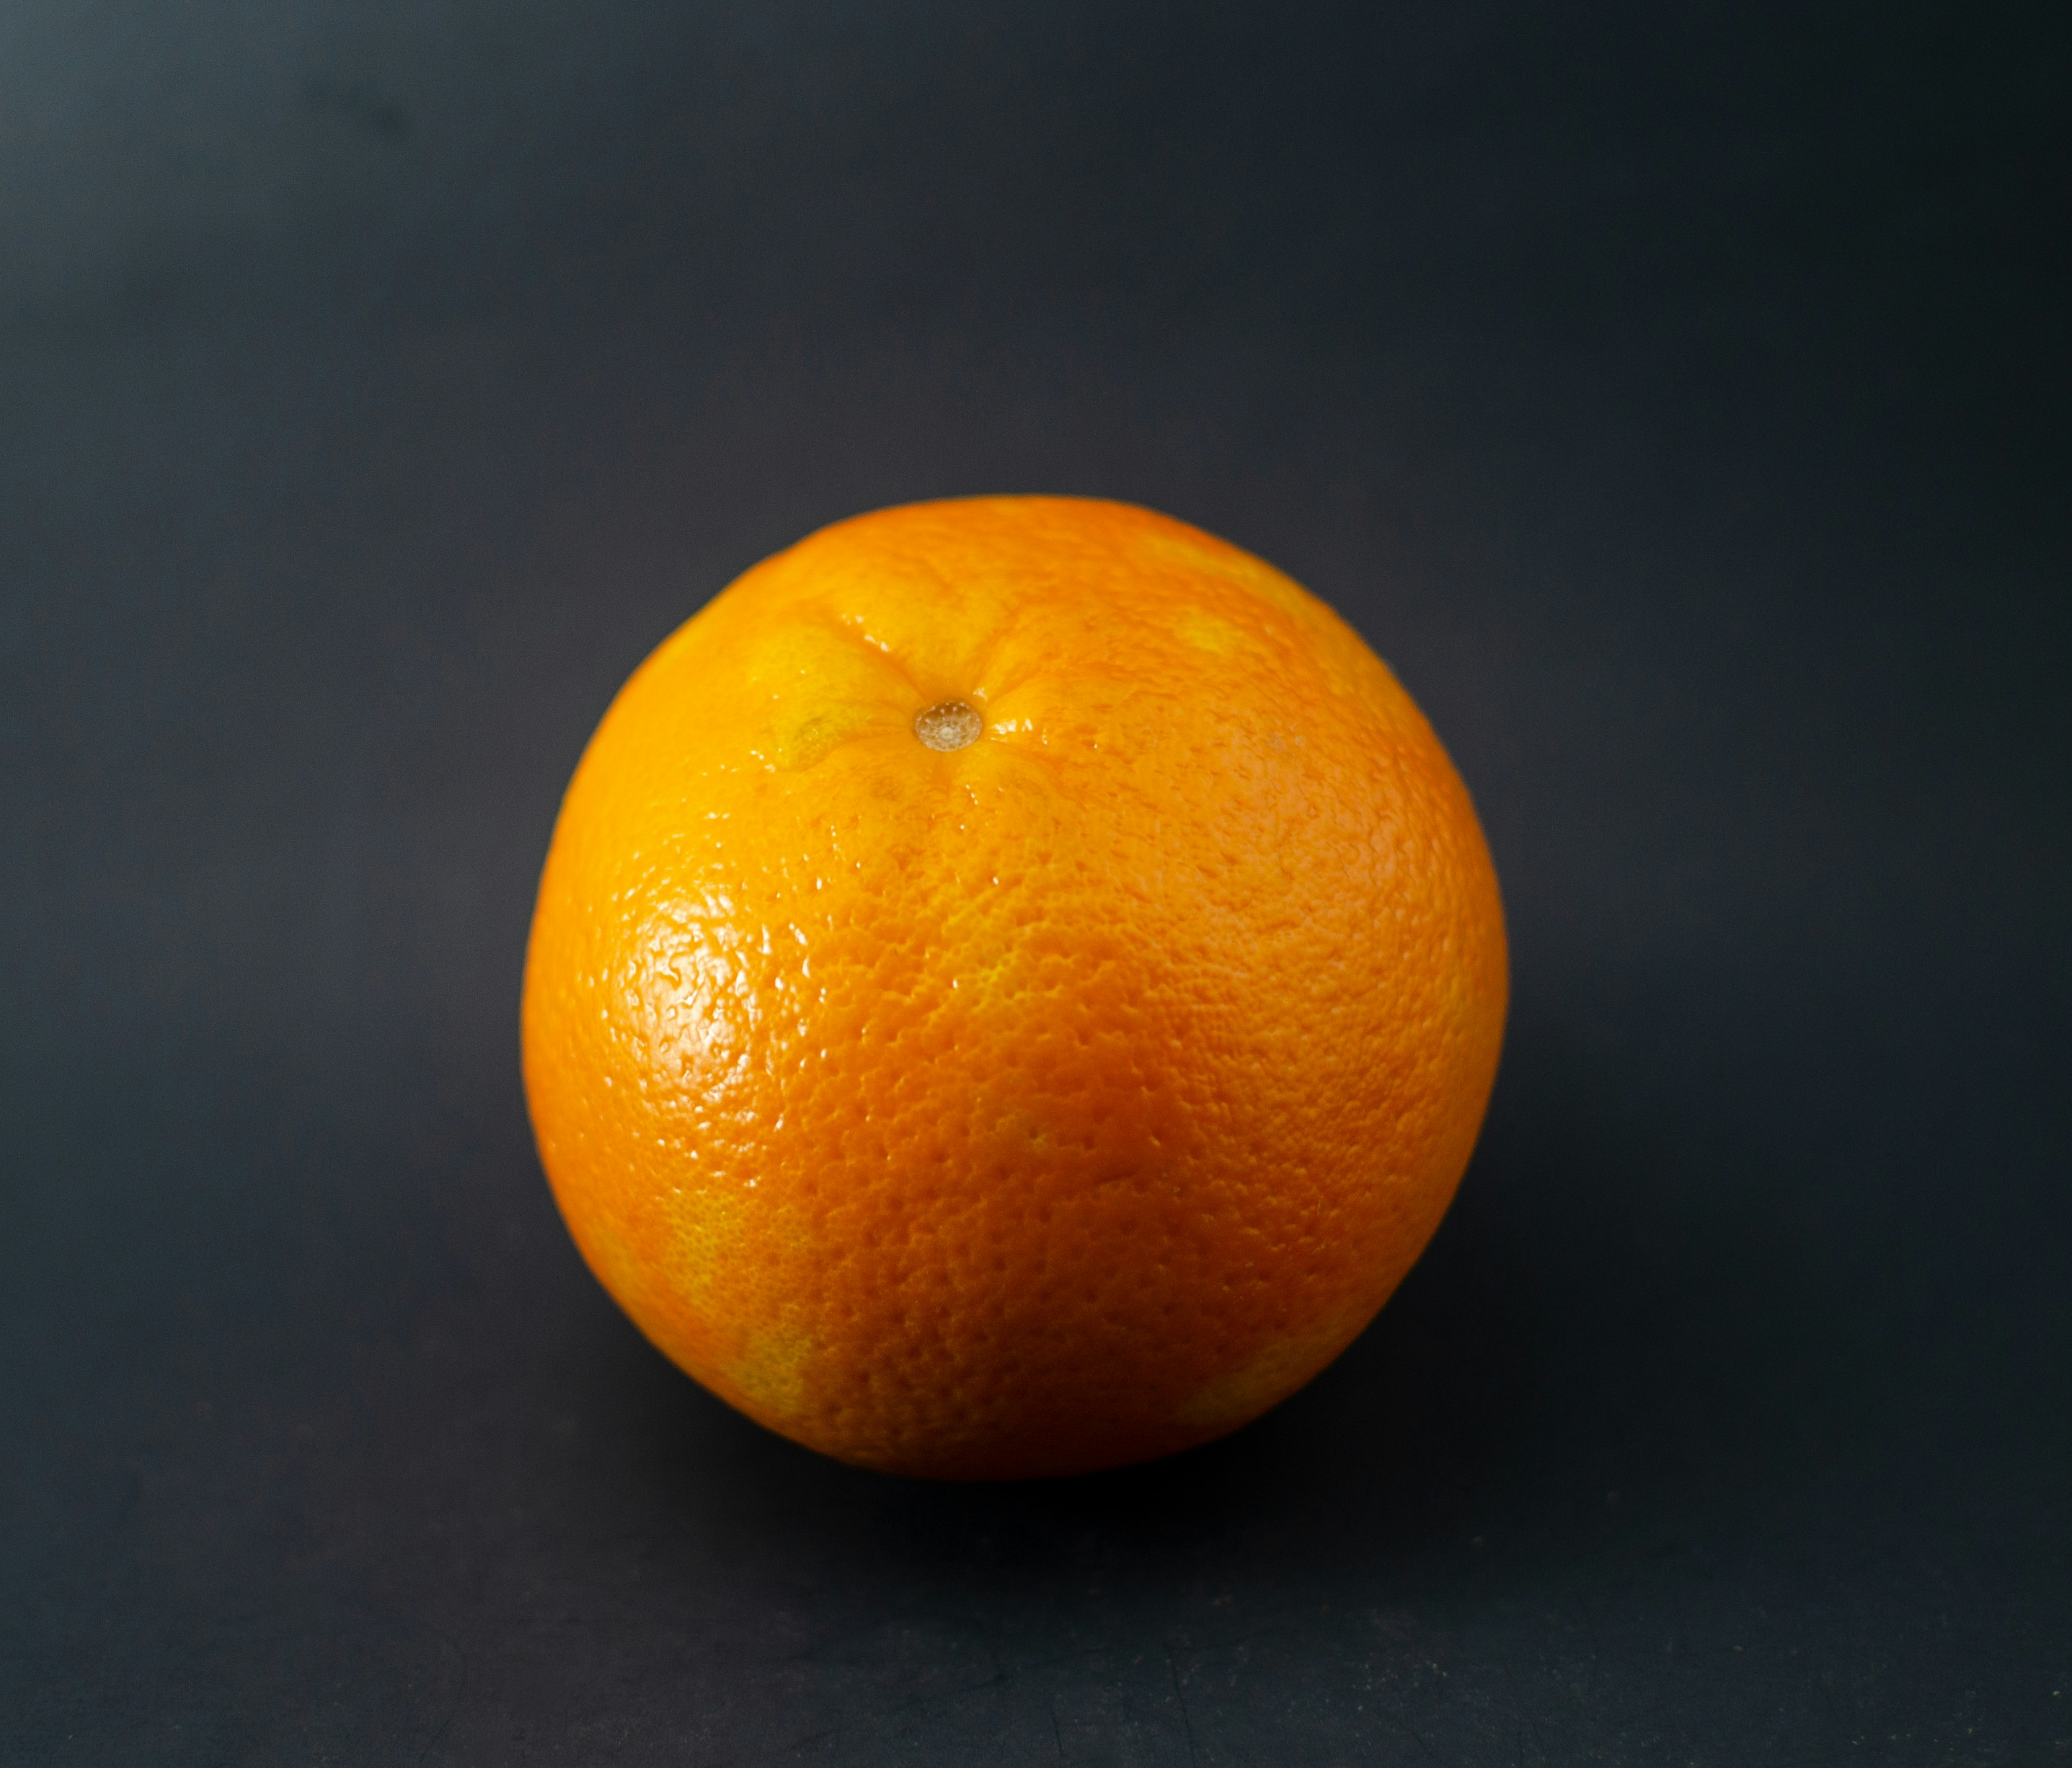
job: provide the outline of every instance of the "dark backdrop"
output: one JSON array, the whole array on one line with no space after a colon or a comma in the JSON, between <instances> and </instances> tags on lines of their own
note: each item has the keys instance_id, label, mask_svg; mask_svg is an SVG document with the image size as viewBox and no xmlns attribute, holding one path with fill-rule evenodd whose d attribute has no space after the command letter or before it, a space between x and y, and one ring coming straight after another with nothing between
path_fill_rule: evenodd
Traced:
<instances>
[{"instance_id":1,"label":"dark backdrop","mask_svg":"<svg viewBox=\"0 0 2072 1768\"><path fill-rule=\"evenodd\" d=\"M837 3L526 0L16 0L0 18L0 1756L22 1763L2034 1763L2072 1750L2072 1317L2066 1095L2069 56L2062 6ZM1254 1429L1168 1465L1040 1487L927 1488L824 1464L734 1417L652 1354L579 1266L536 1167L516 1072L516 986L532 888L562 783L618 682L732 574L819 524L888 501L994 489L1103 493L1171 510L1272 558L1346 612L1420 697L1476 792L1508 893L1517 1004L1491 1120L1456 1209L1395 1302L1338 1367Z\"/></svg>"}]
</instances>

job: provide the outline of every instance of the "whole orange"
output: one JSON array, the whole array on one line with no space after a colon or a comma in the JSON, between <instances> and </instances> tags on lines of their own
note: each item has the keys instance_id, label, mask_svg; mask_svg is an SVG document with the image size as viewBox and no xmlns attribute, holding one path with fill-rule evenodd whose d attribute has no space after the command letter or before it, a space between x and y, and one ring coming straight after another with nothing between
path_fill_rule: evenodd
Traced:
<instances>
[{"instance_id":1,"label":"whole orange","mask_svg":"<svg viewBox=\"0 0 2072 1768\"><path fill-rule=\"evenodd\" d=\"M620 691L573 777L547 857L528 953L522 1020L525 1080L542 1162L590 1268L657 1347L716 1394L775 1431L848 1462L907 1474L980 1478L1067 1474L1158 1456L1230 1432L1307 1383L1363 1328L1425 1246L1458 1183L1493 1084L1506 1009L1507 956L1497 882L1468 794L1428 724L1386 668L1329 608L1260 560L1176 520L1108 501L1017 496L914 504L837 523L750 570L663 643Z\"/></svg>"}]
</instances>

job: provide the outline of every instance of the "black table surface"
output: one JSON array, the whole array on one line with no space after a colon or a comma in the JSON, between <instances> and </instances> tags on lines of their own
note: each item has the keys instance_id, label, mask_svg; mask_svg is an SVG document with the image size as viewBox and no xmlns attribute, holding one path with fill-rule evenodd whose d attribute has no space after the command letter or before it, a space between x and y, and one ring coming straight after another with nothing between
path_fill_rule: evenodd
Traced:
<instances>
[{"instance_id":1,"label":"black table surface","mask_svg":"<svg viewBox=\"0 0 2072 1768\"><path fill-rule=\"evenodd\" d=\"M2072 1218L2066 1174L2068 492L2068 58L2062 7L1130 5L341 0L24 4L0 21L0 1057L8 1138L0 1195L0 1758L26 1763L2045 1763L2072 1753ZM1169 509L1269 557L1347 613L1429 712L1478 797L1507 892L1516 1001L1494 1105L1455 1210L1399 1295L1339 1364L1255 1427L1165 1465L1046 1485L938 1487L846 1470L758 1430L664 1364L590 1280L560 1226L531 1146L516 1067L516 998L532 894L562 783L619 681L734 574L827 520L906 499L993 490L1100 493Z\"/></svg>"}]
</instances>

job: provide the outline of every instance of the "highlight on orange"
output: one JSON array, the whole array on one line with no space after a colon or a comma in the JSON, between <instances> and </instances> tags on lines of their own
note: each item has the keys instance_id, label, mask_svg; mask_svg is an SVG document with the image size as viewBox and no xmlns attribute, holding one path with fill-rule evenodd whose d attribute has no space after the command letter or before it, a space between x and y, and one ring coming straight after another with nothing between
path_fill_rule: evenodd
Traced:
<instances>
[{"instance_id":1,"label":"highlight on orange","mask_svg":"<svg viewBox=\"0 0 2072 1768\"><path fill-rule=\"evenodd\" d=\"M1420 1253L1449 1203L1475 1141L1497 1067L1507 1002L1506 943L1496 877L1467 791L1429 726L1385 666L1330 608L1267 563L1185 523L1128 504L1065 497L993 497L912 504L838 522L749 570L660 646L611 704L569 786L545 866L527 957L523 1007L524 1082L544 1168L590 1268L655 1345L715 1394L775 1431L851 1463L908 1474L986 1478L1071 1474L1166 1454L1234 1430L1303 1386L1360 1333Z\"/></svg>"}]
</instances>

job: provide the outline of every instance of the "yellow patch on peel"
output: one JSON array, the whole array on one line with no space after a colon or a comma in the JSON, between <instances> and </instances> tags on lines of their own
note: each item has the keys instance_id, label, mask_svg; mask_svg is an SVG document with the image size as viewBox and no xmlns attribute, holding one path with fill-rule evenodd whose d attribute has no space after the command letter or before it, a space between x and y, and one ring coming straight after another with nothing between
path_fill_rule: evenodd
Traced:
<instances>
[{"instance_id":1,"label":"yellow patch on peel","mask_svg":"<svg viewBox=\"0 0 2072 1768\"><path fill-rule=\"evenodd\" d=\"M754 1412L767 1419L792 1420L802 1417L808 1409L807 1372L815 1346L805 1334L774 1326L754 1332L742 1355L727 1367L724 1373Z\"/></svg>"},{"instance_id":2,"label":"yellow patch on peel","mask_svg":"<svg viewBox=\"0 0 2072 1768\"><path fill-rule=\"evenodd\" d=\"M1244 586L1281 611L1307 619L1311 615L1311 598L1297 583L1263 561L1233 550L1227 553L1161 534L1147 534L1137 543L1151 556L1190 572L1205 574Z\"/></svg>"},{"instance_id":3,"label":"yellow patch on peel","mask_svg":"<svg viewBox=\"0 0 2072 1768\"><path fill-rule=\"evenodd\" d=\"M1186 1427L1215 1431L1234 1429L1293 1393L1338 1353L1359 1328L1334 1319L1326 1328L1270 1342L1235 1369L1208 1381L1176 1410L1175 1421Z\"/></svg>"},{"instance_id":4,"label":"yellow patch on peel","mask_svg":"<svg viewBox=\"0 0 2072 1768\"><path fill-rule=\"evenodd\" d=\"M878 708L851 705L832 706L813 713L780 734L773 759L779 768L799 771L813 767L837 746L855 737L884 726L886 720Z\"/></svg>"},{"instance_id":5,"label":"yellow patch on peel","mask_svg":"<svg viewBox=\"0 0 2072 1768\"><path fill-rule=\"evenodd\" d=\"M714 1184L680 1188L664 1202L662 1210L668 1224L666 1273L671 1294L700 1311L707 1305L717 1279L734 1257L743 1240L742 1204L737 1181L721 1180Z\"/></svg>"},{"instance_id":6,"label":"yellow patch on peel","mask_svg":"<svg viewBox=\"0 0 2072 1768\"><path fill-rule=\"evenodd\" d=\"M883 658L837 627L794 619L737 647L726 671L730 689L730 701L746 718L737 727L748 750L771 767L790 771L812 768L839 746L858 736L898 727L911 692Z\"/></svg>"},{"instance_id":7,"label":"yellow patch on peel","mask_svg":"<svg viewBox=\"0 0 2072 1768\"><path fill-rule=\"evenodd\" d=\"M1202 610L1190 610L1178 623L1178 635L1189 644L1219 657L1229 657L1245 644L1244 635L1234 625Z\"/></svg>"}]
</instances>

